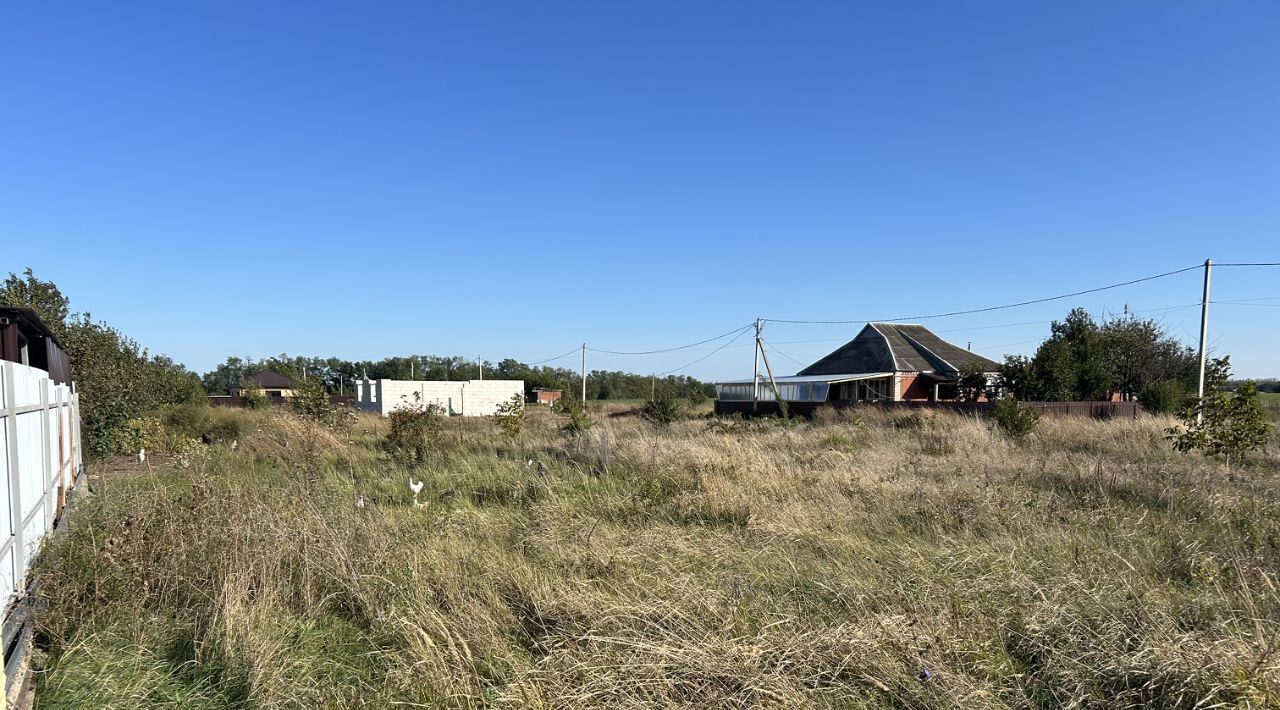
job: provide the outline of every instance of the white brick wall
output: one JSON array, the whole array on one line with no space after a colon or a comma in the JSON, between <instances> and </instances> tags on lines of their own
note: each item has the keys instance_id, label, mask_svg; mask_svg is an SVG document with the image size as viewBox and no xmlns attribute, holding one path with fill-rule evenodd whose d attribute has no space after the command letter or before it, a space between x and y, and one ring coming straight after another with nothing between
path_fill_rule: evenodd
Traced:
<instances>
[{"instance_id":1,"label":"white brick wall","mask_svg":"<svg viewBox=\"0 0 1280 710\"><path fill-rule=\"evenodd\" d=\"M418 381L403 381L383 379L356 381L357 407L363 411L375 411L384 416L403 404L419 402L423 404L436 404L452 414L468 416L489 416L496 413L498 405L508 401L515 395L524 396L523 380Z\"/></svg>"}]
</instances>

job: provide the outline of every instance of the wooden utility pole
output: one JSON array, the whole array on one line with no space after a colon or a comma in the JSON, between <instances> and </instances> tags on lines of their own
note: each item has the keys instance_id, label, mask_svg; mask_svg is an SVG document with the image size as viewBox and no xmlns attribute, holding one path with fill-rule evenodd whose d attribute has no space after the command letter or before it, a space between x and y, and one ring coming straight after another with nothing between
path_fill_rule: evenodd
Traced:
<instances>
[{"instance_id":1,"label":"wooden utility pole","mask_svg":"<svg viewBox=\"0 0 1280 710\"><path fill-rule=\"evenodd\" d=\"M762 323L760 318L757 318L755 324L755 346L753 354L753 414L758 411L759 393L759 365L761 342L761 335Z\"/></svg>"},{"instance_id":2,"label":"wooden utility pole","mask_svg":"<svg viewBox=\"0 0 1280 710\"><path fill-rule=\"evenodd\" d=\"M1199 402L1203 403L1205 381L1207 334L1207 326L1209 303L1211 260L1207 259L1204 263L1204 274L1199 349L1199 376L1197 393ZM1198 406L1197 413L1197 422L1201 423L1203 419L1203 406Z\"/></svg>"},{"instance_id":3,"label":"wooden utility pole","mask_svg":"<svg viewBox=\"0 0 1280 710\"><path fill-rule=\"evenodd\" d=\"M586 345L585 341L582 345L582 356L581 375L582 379L581 392L581 400L585 407L586 397Z\"/></svg>"}]
</instances>

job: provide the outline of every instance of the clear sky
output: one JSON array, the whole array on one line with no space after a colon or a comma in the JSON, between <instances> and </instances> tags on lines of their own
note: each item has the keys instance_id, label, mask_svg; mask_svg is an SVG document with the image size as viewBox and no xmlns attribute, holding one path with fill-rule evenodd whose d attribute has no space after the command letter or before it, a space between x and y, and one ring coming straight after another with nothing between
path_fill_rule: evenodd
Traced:
<instances>
[{"instance_id":1,"label":"clear sky","mask_svg":"<svg viewBox=\"0 0 1280 710\"><path fill-rule=\"evenodd\" d=\"M646 350L698 341L762 317L822 320L884 319L1008 303L1127 280L1204 261L1280 261L1280 3L1273 2L510 2L15 2L0 6L0 270L33 268L85 310L200 371L236 355L311 354L361 359L416 352L541 360L585 342L601 349ZM1070 306L1151 314L1192 343L1199 322L1197 303L1201 275L1191 272L1133 287L1042 305L924 323L989 356L1031 350ZM1213 311L1211 339L1244 376L1280 376L1280 268L1215 270ZM859 326L769 324L764 335L780 353L806 364L854 334ZM710 353L721 340L699 349L652 356L591 356L588 367L662 373ZM750 376L749 335L684 371L703 378ZM781 356L775 367L789 373L800 366ZM555 363L577 367L577 353Z\"/></svg>"}]
</instances>

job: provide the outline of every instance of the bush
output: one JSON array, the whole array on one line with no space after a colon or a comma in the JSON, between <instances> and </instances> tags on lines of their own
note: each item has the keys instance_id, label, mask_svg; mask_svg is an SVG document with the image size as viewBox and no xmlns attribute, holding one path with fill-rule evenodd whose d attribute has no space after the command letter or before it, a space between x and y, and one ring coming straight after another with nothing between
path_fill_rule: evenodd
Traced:
<instances>
[{"instance_id":1,"label":"bush","mask_svg":"<svg viewBox=\"0 0 1280 710\"><path fill-rule=\"evenodd\" d=\"M494 419L500 430L511 439L518 437L523 427L525 412L524 400L522 394L514 394L510 400L498 405Z\"/></svg>"},{"instance_id":2,"label":"bush","mask_svg":"<svg viewBox=\"0 0 1280 710\"><path fill-rule=\"evenodd\" d=\"M652 421L660 425L667 425L678 420L684 416L684 409L680 401L669 391L664 389L655 392L653 398L647 401L644 408L645 413Z\"/></svg>"},{"instance_id":3,"label":"bush","mask_svg":"<svg viewBox=\"0 0 1280 710\"><path fill-rule=\"evenodd\" d=\"M578 436L590 429L593 424L588 411L583 403L566 392L555 404L555 409L565 420L560 430L572 436Z\"/></svg>"},{"instance_id":4,"label":"bush","mask_svg":"<svg viewBox=\"0 0 1280 710\"><path fill-rule=\"evenodd\" d=\"M1248 453L1265 445L1270 432L1270 428L1258 403L1256 385L1251 381L1244 381L1231 394L1223 390L1230 373L1228 357L1210 362L1206 376L1204 397L1179 415L1183 428L1173 427L1166 432L1176 451L1185 453L1199 449L1209 456L1221 456L1229 463L1242 460Z\"/></svg>"},{"instance_id":5,"label":"bush","mask_svg":"<svg viewBox=\"0 0 1280 710\"><path fill-rule=\"evenodd\" d=\"M1147 385L1139 394L1139 401L1146 410L1154 414L1170 414L1184 409L1187 405L1187 393L1183 384L1175 380L1160 380Z\"/></svg>"},{"instance_id":6,"label":"bush","mask_svg":"<svg viewBox=\"0 0 1280 710\"><path fill-rule=\"evenodd\" d=\"M247 409L254 410L264 410L270 406L270 401L258 386L249 380L247 385L243 386L241 397L241 405Z\"/></svg>"},{"instance_id":7,"label":"bush","mask_svg":"<svg viewBox=\"0 0 1280 710\"><path fill-rule=\"evenodd\" d=\"M142 449L156 450L163 439L164 433L164 426L158 418L151 416L141 416L129 420L123 425L116 438L117 452L124 454L133 454Z\"/></svg>"},{"instance_id":8,"label":"bush","mask_svg":"<svg viewBox=\"0 0 1280 710\"><path fill-rule=\"evenodd\" d=\"M1021 404L1014 397L1006 396L997 400L993 413L997 425L1008 436L1016 440L1022 439L1034 429L1040 418L1039 412Z\"/></svg>"},{"instance_id":9,"label":"bush","mask_svg":"<svg viewBox=\"0 0 1280 710\"><path fill-rule=\"evenodd\" d=\"M161 420L166 430L183 438L196 440L207 438L212 441L228 442L237 439L242 435L243 427L241 415L233 409L215 409L207 406L191 405L179 405L164 411Z\"/></svg>"},{"instance_id":10,"label":"bush","mask_svg":"<svg viewBox=\"0 0 1280 710\"><path fill-rule=\"evenodd\" d=\"M405 463L422 462L429 453L442 451L444 447L442 420L445 414L444 409L433 403L424 405L419 400L409 404L403 404L392 411L388 416L390 427L387 437L387 442L397 456Z\"/></svg>"},{"instance_id":11,"label":"bush","mask_svg":"<svg viewBox=\"0 0 1280 710\"><path fill-rule=\"evenodd\" d=\"M339 420L338 411L331 403L329 397L320 380L313 378L296 383L294 395L290 400L290 405L294 412L299 415L329 426L337 424Z\"/></svg>"}]
</instances>

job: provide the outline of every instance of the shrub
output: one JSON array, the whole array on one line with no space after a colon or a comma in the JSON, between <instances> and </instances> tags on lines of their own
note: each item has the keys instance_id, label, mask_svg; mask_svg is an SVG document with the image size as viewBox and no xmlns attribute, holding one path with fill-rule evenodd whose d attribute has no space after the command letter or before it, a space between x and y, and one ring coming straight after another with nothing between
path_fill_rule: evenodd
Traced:
<instances>
[{"instance_id":1,"label":"shrub","mask_svg":"<svg viewBox=\"0 0 1280 710\"><path fill-rule=\"evenodd\" d=\"M555 409L565 420L560 430L570 435L575 436L581 435L593 425L588 411L582 402L566 393L555 403Z\"/></svg>"},{"instance_id":2,"label":"shrub","mask_svg":"<svg viewBox=\"0 0 1280 710\"><path fill-rule=\"evenodd\" d=\"M164 426L158 418L151 416L141 416L128 420L121 428L116 438L117 452L124 454L132 454L144 449L156 450L164 435Z\"/></svg>"},{"instance_id":3,"label":"shrub","mask_svg":"<svg viewBox=\"0 0 1280 710\"><path fill-rule=\"evenodd\" d=\"M644 410L646 415L654 422L661 425L667 425L682 418L684 414L684 409L680 401L669 391L665 389L656 391L652 399L646 402Z\"/></svg>"},{"instance_id":4,"label":"shrub","mask_svg":"<svg viewBox=\"0 0 1280 710\"><path fill-rule=\"evenodd\" d=\"M1248 453L1265 445L1270 429L1258 404L1256 385L1251 381L1242 382L1231 394L1222 389L1229 376L1229 358L1225 357L1210 362L1206 376L1204 397L1179 415L1183 428L1173 427L1165 432L1177 451L1185 453L1199 449L1209 456L1221 456L1229 463L1242 460Z\"/></svg>"},{"instance_id":5,"label":"shrub","mask_svg":"<svg viewBox=\"0 0 1280 710\"><path fill-rule=\"evenodd\" d=\"M1021 404L1011 396L1006 396L997 400L993 413L997 425L1008 436L1016 440L1022 439L1034 429L1040 418L1039 412Z\"/></svg>"},{"instance_id":6,"label":"shrub","mask_svg":"<svg viewBox=\"0 0 1280 710\"><path fill-rule=\"evenodd\" d=\"M522 430L525 414L525 406L523 396L519 394L514 394L511 399L498 405L494 419L500 430L510 438L517 438Z\"/></svg>"},{"instance_id":7,"label":"shrub","mask_svg":"<svg viewBox=\"0 0 1280 710\"><path fill-rule=\"evenodd\" d=\"M428 453L440 451L444 448L442 419L445 413L443 408L433 403L424 405L418 399L415 392L415 402L398 406L388 415L390 429L387 436L387 442L395 454L405 463L419 462L425 459Z\"/></svg>"},{"instance_id":8,"label":"shrub","mask_svg":"<svg viewBox=\"0 0 1280 710\"><path fill-rule=\"evenodd\" d=\"M330 401L329 396L319 379L314 378L301 381L296 385L294 395L290 400L290 405L294 412L302 416L326 425L336 425L339 420L338 412Z\"/></svg>"},{"instance_id":9,"label":"shrub","mask_svg":"<svg viewBox=\"0 0 1280 710\"><path fill-rule=\"evenodd\" d=\"M1139 394L1139 402L1150 412L1154 414L1167 414L1179 411L1187 406L1187 394L1185 388L1181 382L1174 380L1160 380L1147 385Z\"/></svg>"},{"instance_id":10,"label":"shrub","mask_svg":"<svg viewBox=\"0 0 1280 710\"><path fill-rule=\"evenodd\" d=\"M243 387L241 397L241 403L246 409L255 410L262 410L270 407L270 401L262 391L256 384L249 380L248 384Z\"/></svg>"},{"instance_id":11,"label":"shrub","mask_svg":"<svg viewBox=\"0 0 1280 710\"><path fill-rule=\"evenodd\" d=\"M161 418L165 430L174 437L190 440L198 440L207 439L214 442L228 442L239 438L243 432L242 415L234 409L215 409L207 406L191 405L179 405L166 410Z\"/></svg>"}]
</instances>

